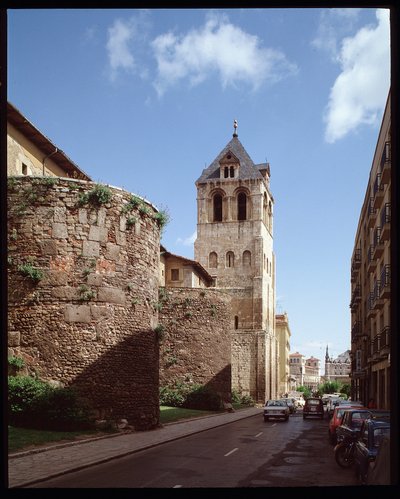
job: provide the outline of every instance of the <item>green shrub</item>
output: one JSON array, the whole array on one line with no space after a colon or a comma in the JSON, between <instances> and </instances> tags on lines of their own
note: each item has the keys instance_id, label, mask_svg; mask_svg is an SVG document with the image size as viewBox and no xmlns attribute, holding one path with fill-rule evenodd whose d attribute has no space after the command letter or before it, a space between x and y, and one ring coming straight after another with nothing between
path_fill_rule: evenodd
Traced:
<instances>
[{"instance_id":1,"label":"green shrub","mask_svg":"<svg viewBox=\"0 0 400 499\"><path fill-rule=\"evenodd\" d=\"M91 428L89 407L82 403L73 388L55 388L44 382L33 378L29 376L8 376L8 408L9 424L19 427L65 431Z\"/></svg>"},{"instance_id":2,"label":"green shrub","mask_svg":"<svg viewBox=\"0 0 400 499\"><path fill-rule=\"evenodd\" d=\"M8 358L8 365L13 368L17 370L18 370L22 369L25 365L25 363L23 359L19 357L11 356L9 357Z\"/></svg>"},{"instance_id":3,"label":"green shrub","mask_svg":"<svg viewBox=\"0 0 400 499\"><path fill-rule=\"evenodd\" d=\"M160 228L164 228L169 222L170 220L170 216L167 210L161 210L155 213L154 212L153 218L156 220L157 224Z\"/></svg>"},{"instance_id":4,"label":"green shrub","mask_svg":"<svg viewBox=\"0 0 400 499\"><path fill-rule=\"evenodd\" d=\"M217 393L210 388L202 385L196 384L180 383L178 382L173 385L160 387L160 405L164 405L174 407L179 407L200 410L219 410L222 406L222 399Z\"/></svg>"}]
</instances>

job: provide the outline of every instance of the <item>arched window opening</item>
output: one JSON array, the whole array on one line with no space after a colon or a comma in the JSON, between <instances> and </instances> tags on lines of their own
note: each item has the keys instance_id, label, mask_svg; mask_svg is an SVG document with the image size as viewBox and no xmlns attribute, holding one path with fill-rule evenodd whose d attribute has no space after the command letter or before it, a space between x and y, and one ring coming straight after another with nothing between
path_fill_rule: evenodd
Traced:
<instances>
[{"instance_id":1,"label":"arched window opening","mask_svg":"<svg viewBox=\"0 0 400 499\"><path fill-rule=\"evenodd\" d=\"M271 201L269 201L268 210L268 226L271 231L272 228L272 205Z\"/></svg>"},{"instance_id":2,"label":"arched window opening","mask_svg":"<svg viewBox=\"0 0 400 499\"><path fill-rule=\"evenodd\" d=\"M214 221L219 222L217 221L222 221L222 195L220 194L216 194L213 199L214 217Z\"/></svg>"},{"instance_id":3,"label":"arched window opening","mask_svg":"<svg viewBox=\"0 0 400 499\"><path fill-rule=\"evenodd\" d=\"M251 264L251 252L247 250L243 252L243 266L250 266Z\"/></svg>"},{"instance_id":4,"label":"arched window opening","mask_svg":"<svg viewBox=\"0 0 400 499\"><path fill-rule=\"evenodd\" d=\"M236 331L238 328L239 320L238 316L235 316L234 319L234 327Z\"/></svg>"},{"instance_id":5,"label":"arched window opening","mask_svg":"<svg viewBox=\"0 0 400 499\"><path fill-rule=\"evenodd\" d=\"M229 170L227 166L224 168L224 178L228 178L229 174Z\"/></svg>"},{"instance_id":6,"label":"arched window opening","mask_svg":"<svg viewBox=\"0 0 400 499\"><path fill-rule=\"evenodd\" d=\"M234 253L232 251L228 251L226 255L226 267L234 267Z\"/></svg>"},{"instance_id":7,"label":"arched window opening","mask_svg":"<svg viewBox=\"0 0 400 499\"><path fill-rule=\"evenodd\" d=\"M268 203L268 199L266 193L264 193L263 200L263 220L265 225L267 225L267 215Z\"/></svg>"},{"instance_id":8,"label":"arched window opening","mask_svg":"<svg viewBox=\"0 0 400 499\"><path fill-rule=\"evenodd\" d=\"M234 178L234 168L232 165L230 168L230 177L233 178Z\"/></svg>"},{"instance_id":9,"label":"arched window opening","mask_svg":"<svg viewBox=\"0 0 400 499\"><path fill-rule=\"evenodd\" d=\"M247 197L245 193L241 192L238 195L237 201L238 205L238 220L246 220L247 216Z\"/></svg>"},{"instance_id":10,"label":"arched window opening","mask_svg":"<svg viewBox=\"0 0 400 499\"><path fill-rule=\"evenodd\" d=\"M217 268L218 262L218 260L217 253L213 252L211 252L209 256L209 268Z\"/></svg>"}]
</instances>

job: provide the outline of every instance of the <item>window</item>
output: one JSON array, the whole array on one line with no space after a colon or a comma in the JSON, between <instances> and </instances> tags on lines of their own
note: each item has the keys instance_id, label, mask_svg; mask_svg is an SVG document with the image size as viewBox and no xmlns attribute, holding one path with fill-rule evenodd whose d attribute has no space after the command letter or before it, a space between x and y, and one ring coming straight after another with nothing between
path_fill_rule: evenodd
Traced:
<instances>
[{"instance_id":1,"label":"window","mask_svg":"<svg viewBox=\"0 0 400 499\"><path fill-rule=\"evenodd\" d=\"M245 193L241 192L242 193L239 193L237 198L238 210L238 220L246 220L247 216L246 210L247 206L247 197Z\"/></svg>"},{"instance_id":2,"label":"window","mask_svg":"<svg viewBox=\"0 0 400 499\"><path fill-rule=\"evenodd\" d=\"M179 269L171 269L171 281L179 281Z\"/></svg>"},{"instance_id":3,"label":"window","mask_svg":"<svg viewBox=\"0 0 400 499\"><path fill-rule=\"evenodd\" d=\"M213 200L213 207L214 215L213 220L217 222L222 220L222 195L220 194L215 194Z\"/></svg>"},{"instance_id":4,"label":"window","mask_svg":"<svg viewBox=\"0 0 400 499\"><path fill-rule=\"evenodd\" d=\"M230 251L226 253L226 267L234 267L234 253Z\"/></svg>"},{"instance_id":5,"label":"window","mask_svg":"<svg viewBox=\"0 0 400 499\"><path fill-rule=\"evenodd\" d=\"M230 177L233 178L234 178L234 168L232 165L230 168Z\"/></svg>"},{"instance_id":6,"label":"window","mask_svg":"<svg viewBox=\"0 0 400 499\"><path fill-rule=\"evenodd\" d=\"M28 175L28 168L26 164L22 163L22 174L24 175Z\"/></svg>"},{"instance_id":7,"label":"window","mask_svg":"<svg viewBox=\"0 0 400 499\"><path fill-rule=\"evenodd\" d=\"M243 252L243 266L250 266L251 264L251 252L247 250Z\"/></svg>"},{"instance_id":8,"label":"window","mask_svg":"<svg viewBox=\"0 0 400 499\"><path fill-rule=\"evenodd\" d=\"M218 260L217 253L213 252L212 251L209 255L209 268L217 268L218 262Z\"/></svg>"},{"instance_id":9,"label":"window","mask_svg":"<svg viewBox=\"0 0 400 499\"><path fill-rule=\"evenodd\" d=\"M239 320L238 316L235 316L234 321L234 327L236 331L238 328Z\"/></svg>"},{"instance_id":10,"label":"window","mask_svg":"<svg viewBox=\"0 0 400 499\"><path fill-rule=\"evenodd\" d=\"M229 170L227 166L224 168L224 178L228 178L229 174Z\"/></svg>"}]
</instances>

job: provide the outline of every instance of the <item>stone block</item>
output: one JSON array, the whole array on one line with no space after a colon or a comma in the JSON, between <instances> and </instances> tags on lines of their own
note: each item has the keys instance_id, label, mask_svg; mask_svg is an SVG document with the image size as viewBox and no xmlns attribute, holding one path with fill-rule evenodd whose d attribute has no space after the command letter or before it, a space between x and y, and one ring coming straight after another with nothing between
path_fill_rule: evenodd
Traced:
<instances>
[{"instance_id":1,"label":"stone block","mask_svg":"<svg viewBox=\"0 0 400 499\"><path fill-rule=\"evenodd\" d=\"M9 331L8 334L8 346L11 347L16 347L20 346L20 332L16 331Z\"/></svg>"},{"instance_id":2,"label":"stone block","mask_svg":"<svg viewBox=\"0 0 400 499\"><path fill-rule=\"evenodd\" d=\"M107 287L103 287L99 289L98 294L98 300L101 301L110 303L125 304L126 299L125 294L122 290L118 288Z\"/></svg>"},{"instance_id":3,"label":"stone block","mask_svg":"<svg viewBox=\"0 0 400 499\"><path fill-rule=\"evenodd\" d=\"M87 209L79 209L78 216L79 223L83 224L87 224L88 219L87 216Z\"/></svg>"},{"instance_id":4,"label":"stone block","mask_svg":"<svg viewBox=\"0 0 400 499\"><path fill-rule=\"evenodd\" d=\"M97 223L99 226L103 226L105 225L106 215L107 211L106 208L103 207L98 210Z\"/></svg>"},{"instance_id":5,"label":"stone block","mask_svg":"<svg viewBox=\"0 0 400 499\"><path fill-rule=\"evenodd\" d=\"M44 282L46 285L57 286L64 286L67 284L68 280L68 275L66 272L54 270L51 270L47 271L44 278Z\"/></svg>"},{"instance_id":6,"label":"stone block","mask_svg":"<svg viewBox=\"0 0 400 499\"><path fill-rule=\"evenodd\" d=\"M100 252L100 246L98 242L94 241L83 241L83 245L82 254L83 256L94 257L99 256Z\"/></svg>"},{"instance_id":7,"label":"stone block","mask_svg":"<svg viewBox=\"0 0 400 499\"><path fill-rule=\"evenodd\" d=\"M56 255L57 253L57 243L55 240L49 239L48 240L44 240L40 243L41 251L43 255Z\"/></svg>"},{"instance_id":8,"label":"stone block","mask_svg":"<svg viewBox=\"0 0 400 499\"><path fill-rule=\"evenodd\" d=\"M65 207L61 207L57 206L54 209L54 222L63 223L67 222L66 221L66 211Z\"/></svg>"},{"instance_id":9,"label":"stone block","mask_svg":"<svg viewBox=\"0 0 400 499\"><path fill-rule=\"evenodd\" d=\"M52 237L57 239L68 238L68 235L67 224L63 223L54 222L52 225Z\"/></svg>"},{"instance_id":10,"label":"stone block","mask_svg":"<svg viewBox=\"0 0 400 499\"><path fill-rule=\"evenodd\" d=\"M87 276L87 281L88 285L98 286L102 286L101 285L103 281L103 276L99 274L93 273L92 273Z\"/></svg>"},{"instance_id":11,"label":"stone block","mask_svg":"<svg viewBox=\"0 0 400 499\"><path fill-rule=\"evenodd\" d=\"M90 306L92 318L96 320L101 319L108 318L112 316L112 308L107 306L91 305Z\"/></svg>"},{"instance_id":12,"label":"stone block","mask_svg":"<svg viewBox=\"0 0 400 499\"><path fill-rule=\"evenodd\" d=\"M108 231L105 227L101 227L93 225L90 227L89 236L89 240L94 241L107 241L108 237Z\"/></svg>"},{"instance_id":13,"label":"stone block","mask_svg":"<svg viewBox=\"0 0 400 499\"><path fill-rule=\"evenodd\" d=\"M90 306L86 305L66 305L65 310L65 322L80 322L87 323L91 322L91 317Z\"/></svg>"},{"instance_id":14,"label":"stone block","mask_svg":"<svg viewBox=\"0 0 400 499\"><path fill-rule=\"evenodd\" d=\"M79 292L77 288L68 286L63 286L65 287L55 287L52 291L52 296L57 299L60 300L70 301L79 299L80 296Z\"/></svg>"},{"instance_id":15,"label":"stone block","mask_svg":"<svg viewBox=\"0 0 400 499\"><path fill-rule=\"evenodd\" d=\"M115 261L118 259L120 250L120 246L117 245L113 243L107 243L106 246L106 258Z\"/></svg>"}]
</instances>

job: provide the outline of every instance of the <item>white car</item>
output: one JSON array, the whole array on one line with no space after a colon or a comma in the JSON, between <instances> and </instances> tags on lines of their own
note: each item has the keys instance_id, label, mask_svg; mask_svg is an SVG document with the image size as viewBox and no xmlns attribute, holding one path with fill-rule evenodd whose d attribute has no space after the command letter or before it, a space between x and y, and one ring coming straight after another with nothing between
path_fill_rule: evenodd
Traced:
<instances>
[{"instance_id":1,"label":"white car","mask_svg":"<svg viewBox=\"0 0 400 499\"><path fill-rule=\"evenodd\" d=\"M269 421L270 418L275 418L282 419L288 422L290 411L289 407L286 402L287 401L281 400L268 400L264 407L264 422Z\"/></svg>"}]
</instances>

